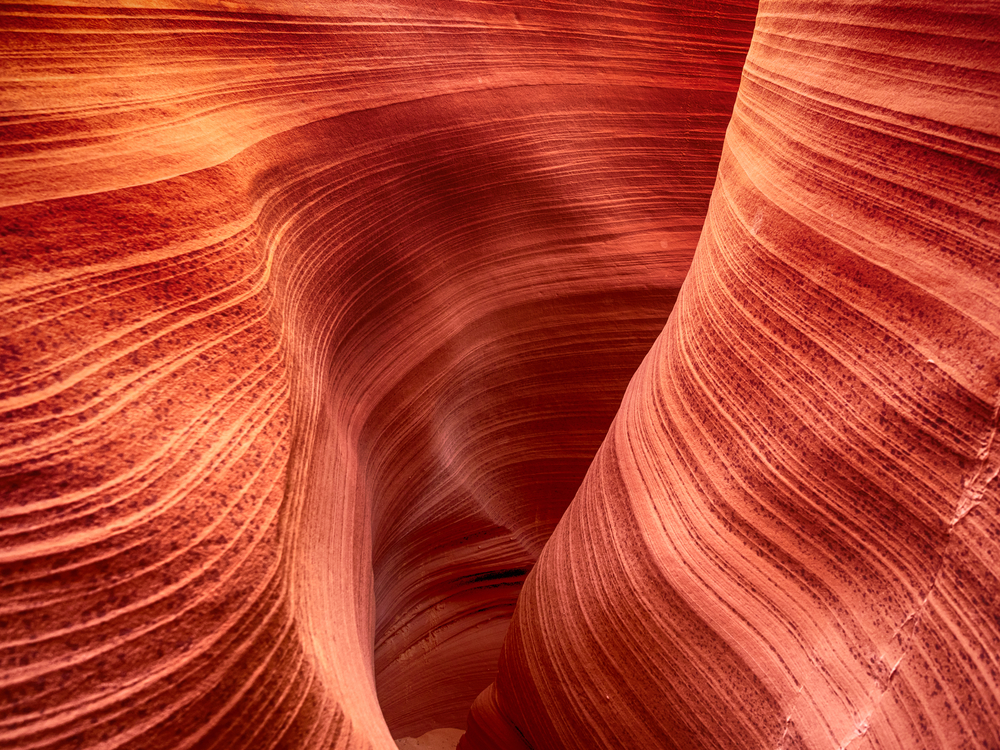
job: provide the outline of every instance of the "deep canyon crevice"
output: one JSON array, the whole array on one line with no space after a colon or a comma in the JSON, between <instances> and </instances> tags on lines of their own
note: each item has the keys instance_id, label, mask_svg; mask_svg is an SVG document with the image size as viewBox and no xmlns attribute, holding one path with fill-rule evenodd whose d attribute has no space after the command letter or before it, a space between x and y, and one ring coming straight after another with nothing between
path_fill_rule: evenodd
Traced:
<instances>
[{"instance_id":1,"label":"deep canyon crevice","mask_svg":"<svg viewBox=\"0 0 1000 750\"><path fill-rule=\"evenodd\" d=\"M1000 20L990 3L668 3L280 2L205 4L181 2L2 6L0 166L0 748L393 748L392 738L469 726L460 748L995 748L1000 746L1000 505L989 452L1000 394Z\"/></svg>"}]
</instances>

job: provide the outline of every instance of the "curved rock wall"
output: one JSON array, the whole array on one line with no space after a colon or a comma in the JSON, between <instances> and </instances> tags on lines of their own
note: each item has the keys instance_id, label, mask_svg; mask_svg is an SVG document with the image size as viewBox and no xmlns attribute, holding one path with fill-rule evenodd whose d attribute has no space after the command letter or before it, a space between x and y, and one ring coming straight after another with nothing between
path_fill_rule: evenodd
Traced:
<instances>
[{"instance_id":1,"label":"curved rock wall","mask_svg":"<svg viewBox=\"0 0 1000 750\"><path fill-rule=\"evenodd\" d=\"M392 747L390 737L462 725L470 702L496 674L496 657L520 584L586 471L632 375L671 309L702 224L756 9L740 3L703 3L679 8L637 4L287 3L250 6L172 3L127 8L3 5L0 213L0 411L0 746L16 748Z\"/></svg>"},{"instance_id":2,"label":"curved rock wall","mask_svg":"<svg viewBox=\"0 0 1000 750\"><path fill-rule=\"evenodd\" d=\"M580 490L528 578L503 648L500 676L475 704L462 748L991 748L1000 747L1000 449L996 442L1000 394L1000 50L995 5L808 3L766 0L761 6L700 247L671 318L627 389L621 409Z\"/></svg>"}]
</instances>

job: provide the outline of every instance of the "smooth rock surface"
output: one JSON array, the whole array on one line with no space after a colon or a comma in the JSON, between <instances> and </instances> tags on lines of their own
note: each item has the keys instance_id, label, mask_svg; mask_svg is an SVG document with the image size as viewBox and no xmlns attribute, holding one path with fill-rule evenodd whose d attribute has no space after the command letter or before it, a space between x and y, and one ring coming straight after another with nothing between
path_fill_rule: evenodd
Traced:
<instances>
[{"instance_id":1,"label":"smooth rock surface","mask_svg":"<svg viewBox=\"0 0 1000 750\"><path fill-rule=\"evenodd\" d=\"M1000 385L1000 23L995 4L763 1L727 138L712 202L693 266L667 325L631 382L609 435L522 591L502 652L500 676L475 704L461 748L800 748L840 750L1000 748L1000 460L997 438Z\"/></svg>"}]
</instances>

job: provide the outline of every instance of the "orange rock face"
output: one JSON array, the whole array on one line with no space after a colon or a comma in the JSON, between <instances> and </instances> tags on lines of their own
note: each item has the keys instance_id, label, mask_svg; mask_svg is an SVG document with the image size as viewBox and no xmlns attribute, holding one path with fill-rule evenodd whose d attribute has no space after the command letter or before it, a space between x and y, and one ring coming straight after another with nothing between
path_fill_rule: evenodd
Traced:
<instances>
[{"instance_id":1,"label":"orange rock face","mask_svg":"<svg viewBox=\"0 0 1000 750\"><path fill-rule=\"evenodd\" d=\"M618 415L585 480L525 585L504 645L498 681L477 699L462 748L1000 748L1000 451L996 441L1000 387L1000 77L996 6L813 4L766 0L761 5L711 204L693 266L667 325L631 382Z\"/></svg>"},{"instance_id":2,"label":"orange rock face","mask_svg":"<svg viewBox=\"0 0 1000 750\"><path fill-rule=\"evenodd\" d=\"M216 4L175 1L120 7L4 5L0 141L0 748L381 748L440 727L466 728L461 748L808 748L812 750L1000 748L1000 287L1000 18L994 5L763 2L674 4L417 2Z\"/></svg>"},{"instance_id":3,"label":"orange rock face","mask_svg":"<svg viewBox=\"0 0 1000 750\"><path fill-rule=\"evenodd\" d=\"M704 221L756 9L749 3L705 3L683 9L640 4L266 3L252 7L173 2L148 7L4 6L0 139L0 414L0 747L20 748L394 747L390 738L464 725L469 705L496 675L499 649L521 584L577 488L621 401L626 385L671 311Z\"/></svg>"}]
</instances>

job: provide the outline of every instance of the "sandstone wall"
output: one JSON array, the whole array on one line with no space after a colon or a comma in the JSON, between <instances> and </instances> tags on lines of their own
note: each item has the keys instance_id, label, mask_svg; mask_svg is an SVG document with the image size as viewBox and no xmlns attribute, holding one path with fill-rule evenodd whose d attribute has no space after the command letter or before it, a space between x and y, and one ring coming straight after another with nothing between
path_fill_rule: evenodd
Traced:
<instances>
[{"instance_id":1,"label":"sandstone wall","mask_svg":"<svg viewBox=\"0 0 1000 750\"><path fill-rule=\"evenodd\" d=\"M761 5L711 204L693 265L669 321L628 388L621 408L577 495L525 584L503 649L499 678L477 701L463 748L1000 748L1000 451L996 442L1000 388L1000 116L997 8L981 4L804 3L766 0Z\"/></svg>"},{"instance_id":2,"label":"sandstone wall","mask_svg":"<svg viewBox=\"0 0 1000 750\"><path fill-rule=\"evenodd\" d=\"M521 582L575 492L617 409L625 386L667 318L691 259L708 204L755 12L752 4L710 2L681 7L643 4L291 3L3 5L0 146L0 411L0 612L0 746L13 748L378 747L437 726L463 726L471 700L495 677L498 652Z\"/></svg>"}]
</instances>

